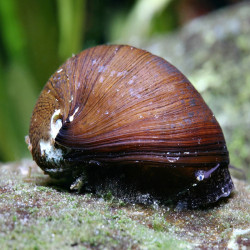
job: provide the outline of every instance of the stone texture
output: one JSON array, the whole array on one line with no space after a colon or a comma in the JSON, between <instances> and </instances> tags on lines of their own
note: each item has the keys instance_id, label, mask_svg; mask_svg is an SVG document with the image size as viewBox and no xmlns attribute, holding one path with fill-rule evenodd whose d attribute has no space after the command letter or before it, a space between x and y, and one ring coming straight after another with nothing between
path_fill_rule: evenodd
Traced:
<instances>
[{"instance_id":1,"label":"stone texture","mask_svg":"<svg viewBox=\"0 0 250 250\"><path fill-rule=\"evenodd\" d=\"M101 195L85 194L79 194L75 192L71 192L60 183L45 176L33 161L28 160L0 165L0 244L3 249L68 249L72 247L76 249L88 248L101 249L125 249L129 248L136 249L190 249L218 247L222 249L235 249L239 247L250 247L250 186L243 181L234 179L236 190L229 199L225 199L212 206L205 209L187 210L180 210L173 206L160 205L157 200L148 202L143 194L138 198L141 202L135 203L122 200L112 195L112 190L108 190Z\"/></svg>"}]
</instances>

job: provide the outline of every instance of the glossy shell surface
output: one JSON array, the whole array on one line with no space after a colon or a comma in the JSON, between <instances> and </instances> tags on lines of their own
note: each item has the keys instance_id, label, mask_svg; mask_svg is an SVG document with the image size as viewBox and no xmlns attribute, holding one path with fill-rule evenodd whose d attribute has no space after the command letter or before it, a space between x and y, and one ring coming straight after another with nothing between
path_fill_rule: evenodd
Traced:
<instances>
[{"instance_id":1,"label":"glossy shell surface","mask_svg":"<svg viewBox=\"0 0 250 250\"><path fill-rule=\"evenodd\" d=\"M168 62L163 59L143 50L128 46L118 45L104 45L88 49L69 59L52 75L42 91L32 115L29 134L29 147L35 161L44 171L54 177L70 176L74 178L78 176L84 168L90 166L100 168L108 167L121 168L129 166L135 173L137 168L142 169L140 174L148 171L150 178L154 175L154 171L162 171L157 178L162 179L174 186L183 181L187 185L202 182L207 179L218 179L222 183L219 189L225 189L214 201L222 196L228 196L233 186L228 170L229 157L224 137L221 129L213 114L200 95L184 75ZM176 181L169 180L176 177ZM154 170L158 168L164 170Z\"/></svg>"}]
</instances>

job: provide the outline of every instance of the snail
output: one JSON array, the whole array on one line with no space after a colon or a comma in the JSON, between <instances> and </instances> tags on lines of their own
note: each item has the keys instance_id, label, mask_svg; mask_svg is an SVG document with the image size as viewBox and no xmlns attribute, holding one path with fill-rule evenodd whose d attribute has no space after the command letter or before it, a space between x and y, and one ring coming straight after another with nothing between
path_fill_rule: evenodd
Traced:
<instances>
[{"instance_id":1,"label":"snail","mask_svg":"<svg viewBox=\"0 0 250 250\"><path fill-rule=\"evenodd\" d=\"M199 93L182 73L167 61L144 50L126 45L100 45L83 51L67 60L50 78L42 91L33 111L27 141L33 158L45 173L55 178L64 178L74 182L73 187L79 187L79 181L87 183L96 178L100 181L108 173L112 176L116 171L119 180L119 174L125 174L130 181L153 192L166 194L173 192L174 196L192 206L202 205L216 202L219 198L229 196L234 187L228 168L229 162L229 155L222 130L215 117Z\"/></svg>"}]
</instances>

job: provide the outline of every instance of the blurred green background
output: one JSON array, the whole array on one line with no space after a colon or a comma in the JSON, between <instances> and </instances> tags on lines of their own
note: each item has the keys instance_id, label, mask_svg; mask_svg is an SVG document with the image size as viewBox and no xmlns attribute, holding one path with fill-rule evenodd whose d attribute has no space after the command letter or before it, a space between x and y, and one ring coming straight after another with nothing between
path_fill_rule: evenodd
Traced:
<instances>
[{"instance_id":1,"label":"blurred green background","mask_svg":"<svg viewBox=\"0 0 250 250\"><path fill-rule=\"evenodd\" d=\"M88 47L106 43L129 43L134 45L138 44L138 40L146 40L159 35L172 32L181 27L194 18L240 1L228 0L221 1L175 0L74 0L45 0L41 1L27 0L1 0L0 5L0 126L0 161L11 161L30 156L24 138L28 133L29 120L38 95L52 73L69 57Z\"/></svg>"}]
</instances>

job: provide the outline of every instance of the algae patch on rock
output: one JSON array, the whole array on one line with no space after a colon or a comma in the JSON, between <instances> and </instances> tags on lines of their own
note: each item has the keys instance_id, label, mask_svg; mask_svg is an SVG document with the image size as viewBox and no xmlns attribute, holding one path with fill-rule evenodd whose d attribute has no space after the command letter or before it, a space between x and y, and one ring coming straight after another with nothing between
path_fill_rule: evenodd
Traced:
<instances>
[{"instance_id":1,"label":"algae patch on rock","mask_svg":"<svg viewBox=\"0 0 250 250\"><path fill-rule=\"evenodd\" d=\"M29 249L33 248L44 249L92 248L139 249L190 249L206 247L234 248L236 246L249 247L250 211L249 205L250 195L250 187L242 181L234 179L236 190L233 196L209 208L200 210L178 210L171 206L161 205L155 201L150 204L142 202L132 204L117 198L112 194L112 190L101 196L71 192L58 183L43 174L32 160L24 160L17 163L0 164L0 245L4 248L16 249L14 248Z\"/></svg>"}]
</instances>

